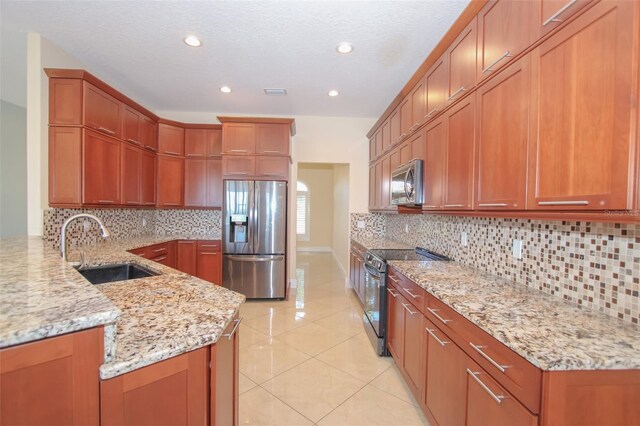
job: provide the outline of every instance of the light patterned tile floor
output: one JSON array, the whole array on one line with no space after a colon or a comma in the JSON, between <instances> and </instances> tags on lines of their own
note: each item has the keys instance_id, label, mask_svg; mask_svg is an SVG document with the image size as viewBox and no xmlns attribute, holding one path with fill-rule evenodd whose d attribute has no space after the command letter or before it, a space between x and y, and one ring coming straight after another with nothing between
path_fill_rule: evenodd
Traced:
<instances>
[{"instance_id":1,"label":"light patterned tile floor","mask_svg":"<svg viewBox=\"0 0 640 426\"><path fill-rule=\"evenodd\" d=\"M362 309L352 290L345 286L345 277L330 253L297 253L298 288L292 290L287 301L249 301L242 306L241 313L244 319L240 331L240 424L247 425L383 425L392 426L429 425L391 358L378 358L365 334L362 319Z\"/></svg>"}]
</instances>

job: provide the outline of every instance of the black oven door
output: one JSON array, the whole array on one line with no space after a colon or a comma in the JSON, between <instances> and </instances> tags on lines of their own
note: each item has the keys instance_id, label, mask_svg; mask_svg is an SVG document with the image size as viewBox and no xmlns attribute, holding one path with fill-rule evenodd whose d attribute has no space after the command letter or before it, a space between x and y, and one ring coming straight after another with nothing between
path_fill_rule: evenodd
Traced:
<instances>
[{"instance_id":1,"label":"black oven door","mask_svg":"<svg viewBox=\"0 0 640 426\"><path fill-rule=\"evenodd\" d=\"M386 287L385 274L378 271L365 264L366 274L364 305L364 312L378 338L384 338L386 327L386 302Z\"/></svg>"}]
</instances>

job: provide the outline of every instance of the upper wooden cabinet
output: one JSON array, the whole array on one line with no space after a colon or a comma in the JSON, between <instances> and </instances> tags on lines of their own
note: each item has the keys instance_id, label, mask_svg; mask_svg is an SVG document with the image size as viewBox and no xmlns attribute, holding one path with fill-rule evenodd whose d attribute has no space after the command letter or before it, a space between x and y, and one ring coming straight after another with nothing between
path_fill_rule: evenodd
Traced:
<instances>
[{"instance_id":1,"label":"upper wooden cabinet","mask_svg":"<svg viewBox=\"0 0 640 426\"><path fill-rule=\"evenodd\" d=\"M140 176L140 189L141 205L156 205L156 155L151 152L143 150L141 153Z\"/></svg>"},{"instance_id":2,"label":"upper wooden cabinet","mask_svg":"<svg viewBox=\"0 0 640 426\"><path fill-rule=\"evenodd\" d=\"M383 144L382 129L379 129L376 133L374 137L375 139L375 158L380 157L383 153Z\"/></svg>"},{"instance_id":3,"label":"upper wooden cabinet","mask_svg":"<svg viewBox=\"0 0 640 426\"><path fill-rule=\"evenodd\" d=\"M184 200L185 207L221 207L222 196L221 159L188 159L185 161Z\"/></svg>"},{"instance_id":4,"label":"upper wooden cabinet","mask_svg":"<svg viewBox=\"0 0 640 426\"><path fill-rule=\"evenodd\" d=\"M383 123L381 130L382 136L382 151L384 152L388 152L392 145L391 135L390 128L390 122L391 121L387 120Z\"/></svg>"},{"instance_id":5,"label":"upper wooden cabinet","mask_svg":"<svg viewBox=\"0 0 640 426\"><path fill-rule=\"evenodd\" d=\"M185 152L185 132L183 128L167 124L161 123L158 126L158 149L159 153L177 156L184 156Z\"/></svg>"},{"instance_id":6,"label":"upper wooden cabinet","mask_svg":"<svg viewBox=\"0 0 640 426\"><path fill-rule=\"evenodd\" d=\"M425 97L424 120L427 121L433 118L445 108L447 97L447 73L445 59L443 54L431 67L427 72L423 80L425 91Z\"/></svg>"},{"instance_id":7,"label":"upper wooden cabinet","mask_svg":"<svg viewBox=\"0 0 640 426\"><path fill-rule=\"evenodd\" d=\"M424 122L425 110L425 86L423 81L419 81L414 88L411 93L411 104L412 124L409 130L411 133L415 130Z\"/></svg>"},{"instance_id":8,"label":"upper wooden cabinet","mask_svg":"<svg viewBox=\"0 0 640 426\"><path fill-rule=\"evenodd\" d=\"M247 179L247 178L255 175L256 167L256 156L226 155L222 159L222 173L223 177Z\"/></svg>"},{"instance_id":9,"label":"upper wooden cabinet","mask_svg":"<svg viewBox=\"0 0 640 426\"><path fill-rule=\"evenodd\" d=\"M402 140L410 134L410 130L413 125L413 120L412 107L411 96L409 95L404 98L399 107L400 121L400 134L399 139Z\"/></svg>"},{"instance_id":10,"label":"upper wooden cabinet","mask_svg":"<svg viewBox=\"0 0 640 426\"><path fill-rule=\"evenodd\" d=\"M83 81L79 79L63 78L51 78L49 81L49 125L77 125L79 126L83 124Z\"/></svg>"},{"instance_id":11,"label":"upper wooden cabinet","mask_svg":"<svg viewBox=\"0 0 640 426\"><path fill-rule=\"evenodd\" d=\"M377 185L375 172L376 170L375 165L369 165L369 191L368 206L369 210L375 210L376 206L376 201Z\"/></svg>"},{"instance_id":12,"label":"upper wooden cabinet","mask_svg":"<svg viewBox=\"0 0 640 426\"><path fill-rule=\"evenodd\" d=\"M288 179L289 173L289 157L271 156L256 156L255 171L255 176L272 179Z\"/></svg>"},{"instance_id":13,"label":"upper wooden cabinet","mask_svg":"<svg viewBox=\"0 0 640 426\"><path fill-rule=\"evenodd\" d=\"M141 122L140 145L145 149L151 151L156 152L158 148L157 123L151 119L145 116L142 116Z\"/></svg>"},{"instance_id":14,"label":"upper wooden cabinet","mask_svg":"<svg viewBox=\"0 0 640 426\"><path fill-rule=\"evenodd\" d=\"M638 2L624 1L604 1L596 4L544 42L531 53L532 86L529 186L529 208L565 210L616 210L632 208L632 192L634 159L632 155L635 141L631 140L631 126L638 101L629 93L637 76L638 29L636 20Z\"/></svg>"},{"instance_id":15,"label":"upper wooden cabinet","mask_svg":"<svg viewBox=\"0 0 640 426\"><path fill-rule=\"evenodd\" d=\"M279 124L259 123L255 125L256 141L256 147L255 151L257 154L276 155L284 156L289 155L289 126L286 124Z\"/></svg>"},{"instance_id":16,"label":"upper wooden cabinet","mask_svg":"<svg viewBox=\"0 0 640 426\"><path fill-rule=\"evenodd\" d=\"M375 144L375 137L372 137L369 141L369 157L370 161L372 161L376 159Z\"/></svg>"},{"instance_id":17,"label":"upper wooden cabinet","mask_svg":"<svg viewBox=\"0 0 640 426\"><path fill-rule=\"evenodd\" d=\"M473 200L473 172L474 138L475 134L474 125L474 93L447 111L445 120L447 136L445 168L445 182L444 207L448 210L467 210L472 208Z\"/></svg>"},{"instance_id":18,"label":"upper wooden cabinet","mask_svg":"<svg viewBox=\"0 0 640 426\"><path fill-rule=\"evenodd\" d=\"M223 123L222 138L222 150L223 154L243 155L244 154L254 154L256 150L256 126L252 123Z\"/></svg>"},{"instance_id":19,"label":"upper wooden cabinet","mask_svg":"<svg viewBox=\"0 0 640 426\"><path fill-rule=\"evenodd\" d=\"M396 108L391 114L389 118L390 134L390 143L392 147L399 142L401 133L401 128L400 109Z\"/></svg>"},{"instance_id":20,"label":"upper wooden cabinet","mask_svg":"<svg viewBox=\"0 0 640 426\"><path fill-rule=\"evenodd\" d=\"M533 21L531 17L535 9L536 2L529 0L514 1L508 0L490 0L478 15L478 46L477 53L478 77L479 81L489 77L529 46L532 38L531 29Z\"/></svg>"},{"instance_id":21,"label":"upper wooden cabinet","mask_svg":"<svg viewBox=\"0 0 640 426\"><path fill-rule=\"evenodd\" d=\"M428 124L425 130L425 147L424 170L424 197L423 210L438 210L444 208L444 175L446 144L446 129L444 117L441 117Z\"/></svg>"},{"instance_id":22,"label":"upper wooden cabinet","mask_svg":"<svg viewBox=\"0 0 640 426\"><path fill-rule=\"evenodd\" d=\"M121 200L120 174L121 162L121 142L115 139L94 131L83 129L82 158L83 200L83 204L119 205Z\"/></svg>"},{"instance_id":23,"label":"upper wooden cabinet","mask_svg":"<svg viewBox=\"0 0 640 426\"><path fill-rule=\"evenodd\" d=\"M590 4L595 2L592 0L535 0L535 8L532 15L535 20L533 31L535 36L541 37L553 30L565 22L579 11Z\"/></svg>"},{"instance_id":24,"label":"upper wooden cabinet","mask_svg":"<svg viewBox=\"0 0 640 426\"><path fill-rule=\"evenodd\" d=\"M476 85L476 71L477 31L476 27L477 20L473 19L450 46L445 54L447 69L447 88L446 95L448 104L454 103L471 90Z\"/></svg>"},{"instance_id":25,"label":"upper wooden cabinet","mask_svg":"<svg viewBox=\"0 0 640 426\"><path fill-rule=\"evenodd\" d=\"M78 127L65 127L49 126L49 156L48 161L49 183L49 205L79 206L82 202L82 139L83 129Z\"/></svg>"},{"instance_id":26,"label":"upper wooden cabinet","mask_svg":"<svg viewBox=\"0 0 640 426\"><path fill-rule=\"evenodd\" d=\"M121 138L121 105L119 101L113 97L89 83L84 81L84 125L102 133L118 138Z\"/></svg>"},{"instance_id":27,"label":"upper wooden cabinet","mask_svg":"<svg viewBox=\"0 0 640 426\"><path fill-rule=\"evenodd\" d=\"M222 149L221 144L221 129L191 129L187 128L185 131L185 158L201 158L220 157Z\"/></svg>"},{"instance_id":28,"label":"upper wooden cabinet","mask_svg":"<svg viewBox=\"0 0 640 426\"><path fill-rule=\"evenodd\" d=\"M122 144L121 149L121 165L122 169L121 178L121 189L122 199L121 201L123 205L141 205L141 151L139 147L128 144Z\"/></svg>"},{"instance_id":29,"label":"upper wooden cabinet","mask_svg":"<svg viewBox=\"0 0 640 426\"><path fill-rule=\"evenodd\" d=\"M507 209L521 210L525 209L526 195L527 157L529 134L530 78L529 56L524 56L477 90L477 99L476 142L477 146L476 163L476 209L502 210Z\"/></svg>"},{"instance_id":30,"label":"upper wooden cabinet","mask_svg":"<svg viewBox=\"0 0 640 426\"><path fill-rule=\"evenodd\" d=\"M163 207L179 207L184 205L184 177L185 159L173 156L159 155L157 159L157 205Z\"/></svg>"},{"instance_id":31,"label":"upper wooden cabinet","mask_svg":"<svg viewBox=\"0 0 640 426\"><path fill-rule=\"evenodd\" d=\"M142 116L138 111L127 105L123 105L122 135L122 139L126 141L137 145L141 145L142 135Z\"/></svg>"}]
</instances>

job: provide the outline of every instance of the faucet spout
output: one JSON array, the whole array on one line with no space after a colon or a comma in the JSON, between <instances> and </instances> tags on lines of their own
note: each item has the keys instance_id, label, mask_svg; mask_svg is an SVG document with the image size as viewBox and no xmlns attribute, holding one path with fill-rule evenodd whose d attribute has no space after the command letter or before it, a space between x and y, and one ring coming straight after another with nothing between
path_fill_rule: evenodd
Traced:
<instances>
[{"instance_id":1,"label":"faucet spout","mask_svg":"<svg viewBox=\"0 0 640 426\"><path fill-rule=\"evenodd\" d=\"M86 218L91 219L98 223L103 238L108 238L110 235L110 233L100 218L92 214L86 213L82 213L73 216L67 219L64 223L61 229L60 247L61 255L64 261L67 261L66 240L66 231L70 223L77 219L82 218Z\"/></svg>"}]
</instances>

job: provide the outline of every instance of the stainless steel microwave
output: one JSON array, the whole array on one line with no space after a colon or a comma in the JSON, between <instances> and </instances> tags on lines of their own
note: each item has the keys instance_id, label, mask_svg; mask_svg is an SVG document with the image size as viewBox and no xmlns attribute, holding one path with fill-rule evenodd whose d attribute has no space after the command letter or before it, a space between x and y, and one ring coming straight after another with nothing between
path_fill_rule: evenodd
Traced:
<instances>
[{"instance_id":1,"label":"stainless steel microwave","mask_svg":"<svg viewBox=\"0 0 640 426\"><path fill-rule=\"evenodd\" d=\"M423 160L417 159L413 159L407 163L399 166L392 171L391 188L391 204L401 206L418 206L422 205L424 199L423 184Z\"/></svg>"}]
</instances>

